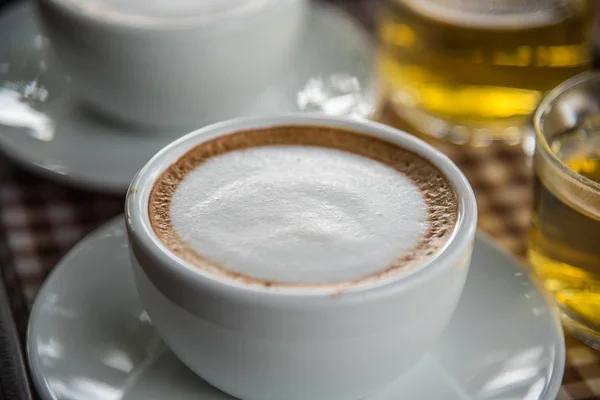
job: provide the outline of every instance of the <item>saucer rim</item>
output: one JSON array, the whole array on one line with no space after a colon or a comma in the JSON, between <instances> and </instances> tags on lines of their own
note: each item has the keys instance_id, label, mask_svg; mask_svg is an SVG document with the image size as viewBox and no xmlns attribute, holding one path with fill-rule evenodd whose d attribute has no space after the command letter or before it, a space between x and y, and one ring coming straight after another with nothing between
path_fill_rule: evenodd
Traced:
<instances>
[{"instance_id":1,"label":"saucer rim","mask_svg":"<svg viewBox=\"0 0 600 400\"><path fill-rule=\"evenodd\" d=\"M558 307L550 295L541 285L539 281L535 278L526 262L521 260L504 247L495 239L489 234L478 228L476 232L475 241L475 246L477 242L484 243L491 249L503 256L513 264L521 269L523 273L527 274L528 279L542 297L549 311L556 332L562 340L558 340L558 349L553 366L549 384L544 392L540 394L543 400L550 400L555 399L558 395L562 386L562 382L566 366L566 348L565 333L561 321Z\"/></svg>"},{"instance_id":2,"label":"saucer rim","mask_svg":"<svg viewBox=\"0 0 600 400\"><path fill-rule=\"evenodd\" d=\"M37 294L30 311L25 338L26 339L25 348L27 364L35 390L42 400L57 400L41 372L42 368L33 356L32 343L32 338L36 329L37 315L41 313L42 304L38 299L44 297L54 276L59 274L80 251L112 230L122 223L125 230L124 214L119 214L99 226L74 245L58 262L45 279ZM558 336L557 346L549 382L545 389L540 395L539 400L550 400L558 396L561 388L566 364L566 346L564 333L556 305L552 300L549 294L541 288L539 284L532 276L527 266L489 235L478 228L475 237L474 246L483 245L503 258L511 268L520 268L522 272L527 274L527 279L542 297L547 308L554 326L554 334ZM124 235L122 240L127 240Z\"/></svg>"}]
</instances>

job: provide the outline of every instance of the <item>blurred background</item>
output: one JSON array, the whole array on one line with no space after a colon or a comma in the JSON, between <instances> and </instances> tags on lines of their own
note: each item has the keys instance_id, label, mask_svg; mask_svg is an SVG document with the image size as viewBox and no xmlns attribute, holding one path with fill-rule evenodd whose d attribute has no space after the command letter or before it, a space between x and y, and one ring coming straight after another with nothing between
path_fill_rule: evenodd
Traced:
<instances>
[{"instance_id":1,"label":"blurred background","mask_svg":"<svg viewBox=\"0 0 600 400\"><path fill-rule=\"evenodd\" d=\"M552 114L552 124L541 118L537 133L533 114L545 95L564 81L599 66L598 20L600 5L597 0L552 1L548 0L509 0L489 2L473 0L321 0L347 12L371 35L372 59L368 59L376 89L373 118L402 129L433 144L452 158L467 176L476 193L480 217L479 228L497 239L507 250L528 263L569 319L566 324L595 347L600 334L600 214L593 214L600 203L600 100L600 86L591 83L587 89L574 88L571 96L561 97L555 104L564 113ZM0 157L0 266L19 333L24 337L30 305L44 279L64 254L80 239L107 220L123 212L123 196L65 185L32 172L14 163L14 154L6 150ZM568 357L561 399L600 399L600 354L568 335ZM584 200L573 203L569 194L585 191ZM0 0L0 14L10 5L22 0ZM311 100L332 93L313 89ZM316 110L323 111L327 108L315 101ZM557 168L550 174L548 164Z\"/></svg>"}]
</instances>

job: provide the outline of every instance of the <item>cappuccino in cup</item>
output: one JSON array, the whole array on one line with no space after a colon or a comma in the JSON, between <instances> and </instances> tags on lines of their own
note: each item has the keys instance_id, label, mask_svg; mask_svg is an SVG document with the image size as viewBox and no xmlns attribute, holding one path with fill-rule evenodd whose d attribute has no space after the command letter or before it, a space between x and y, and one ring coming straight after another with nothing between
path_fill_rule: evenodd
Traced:
<instances>
[{"instance_id":1,"label":"cappuccino in cup","mask_svg":"<svg viewBox=\"0 0 600 400\"><path fill-rule=\"evenodd\" d=\"M421 358L441 333L455 309L468 272L477 219L475 197L465 177L448 158L422 141L378 123L312 115L236 119L210 126L179 139L158 153L135 177L126 200L126 216L133 273L142 303L165 342L188 367L209 383L234 397L247 400L359 400L391 383Z\"/></svg>"},{"instance_id":2,"label":"cappuccino in cup","mask_svg":"<svg viewBox=\"0 0 600 400\"><path fill-rule=\"evenodd\" d=\"M179 129L163 129L171 127L201 126L241 114L285 68L303 28L307 0L36 0L38 17L62 66L71 78L74 94L84 106L112 119L154 130L161 128L166 132L179 133Z\"/></svg>"},{"instance_id":3,"label":"cappuccino in cup","mask_svg":"<svg viewBox=\"0 0 600 400\"><path fill-rule=\"evenodd\" d=\"M442 172L422 156L385 141L346 130L322 126L281 126L237 132L207 141L191 149L166 170L156 182L150 196L148 211L154 232L174 254L199 268L250 284L285 287L354 285L379 279L417 267L436 254L453 233L457 215L457 200L454 190Z\"/></svg>"}]
</instances>

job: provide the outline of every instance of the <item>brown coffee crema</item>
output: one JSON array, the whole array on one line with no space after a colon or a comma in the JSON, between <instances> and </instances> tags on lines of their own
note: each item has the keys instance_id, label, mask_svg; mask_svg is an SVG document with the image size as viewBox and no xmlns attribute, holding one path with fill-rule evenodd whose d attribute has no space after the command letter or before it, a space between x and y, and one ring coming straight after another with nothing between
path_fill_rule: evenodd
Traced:
<instances>
[{"instance_id":1,"label":"brown coffee crema","mask_svg":"<svg viewBox=\"0 0 600 400\"><path fill-rule=\"evenodd\" d=\"M388 277L406 268L424 263L444 245L453 233L458 215L458 203L455 191L445 175L428 160L413 152L381 139L342 129L319 126L279 126L268 128L245 130L212 139L193 147L162 173L155 183L151 191L148 206L149 219L155 234L170 251L180 258L204 270L245 283L268 287L308 288L329 287L343 289L370 281ZM171 219L171 198L187 174L211 158L230 152L262 146L275 146L279 145L315 146L339 150L366 157L389 166L410 179L421 193L429 213L427 229L417 244L399 255L395 261L383 269L356 279L337 282L309 283L288 282L258 278L229 269L204 257L182 240L173 226Z\"/></svg>"}]
</instances>

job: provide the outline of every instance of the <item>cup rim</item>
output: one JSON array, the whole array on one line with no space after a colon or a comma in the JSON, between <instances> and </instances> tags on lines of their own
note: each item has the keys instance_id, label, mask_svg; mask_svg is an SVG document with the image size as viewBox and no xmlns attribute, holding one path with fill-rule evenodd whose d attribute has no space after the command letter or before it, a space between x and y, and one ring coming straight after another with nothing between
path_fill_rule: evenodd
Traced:
<instances>
[{"instance_id":1,"label":"cup rim","mask_svg":"<svg viewBox=\"0 0 600 400\"><path fill-rule=\"evenodd\" d=\"M223 19L247 10L262 9L253 4L236 7L234 11L216 12L209 15L200 12L178 17L152 16L150 15L136 15L121 11L117 8L113 8L99 4L85 3L80 0L38 0L36 1L52 4L64 12L68 13L72 18L81 18L93 24L104 24L125 29L139 29L143 28L157 30L180 30L191 27L216 27L222 24ZM281 0L261 0L266 4L279 2Z\"/></svg>"},{"instance_id":2,"label":"cup rim","mask_svg":"<svg viewBox=\"0 0 600 400\"><path fill-rule=\"evenodd\" d=\"M536 137L536 151L541 151L552 164L568 177L596 192L600 192L600 184L570 169L552 150L544 133L543 124L544 116L560 99L560 98L586 82L591 82L595 81L600 83L600 72L594 71L587 71L572 77L561 83L549 92L542 100L534 112L533 121L534 129Z\"/></svg>"},{"instance_id":3,"label":"cup rim","mask_svg":"<svg viewBox=\"0 0 600 400\"><path fill-rule=\"evenodd\" d=\"M125 202L125 218L128 231L145 255L152 257L153 268L160 268L164 273L175 275L178 280L191 283L194 287L215 293L234 293L246 300L267 299L277 296L281 298L322 298L341 297L346 301L364 301L365 296L383 296L400 291L415 284L421 283L440 269L449 268L447 260L459 260L473 243L477 222L477 207L474 193L467 179L457 166L445 155L428 144L404 132L377 122L304 113L295 113L269 117L242 117L210 125L192 132L173 142L161 150L136 174L128 190ZM392 142L421 155L434 164L449 180L457 195L458 201L458 215L453 234L435 255L422 264L404 271L366 283L360 283L340 290L333 285L322 287L286 287L276 286L268 287L240 282L199 268L179 258L166 247L154 232L148 214L148 199L154 183L163 171L192 147L211 138L238 131L284 125L325 126L350 130L359 134L368 135Z\"/></svg>"}]
</instances>

